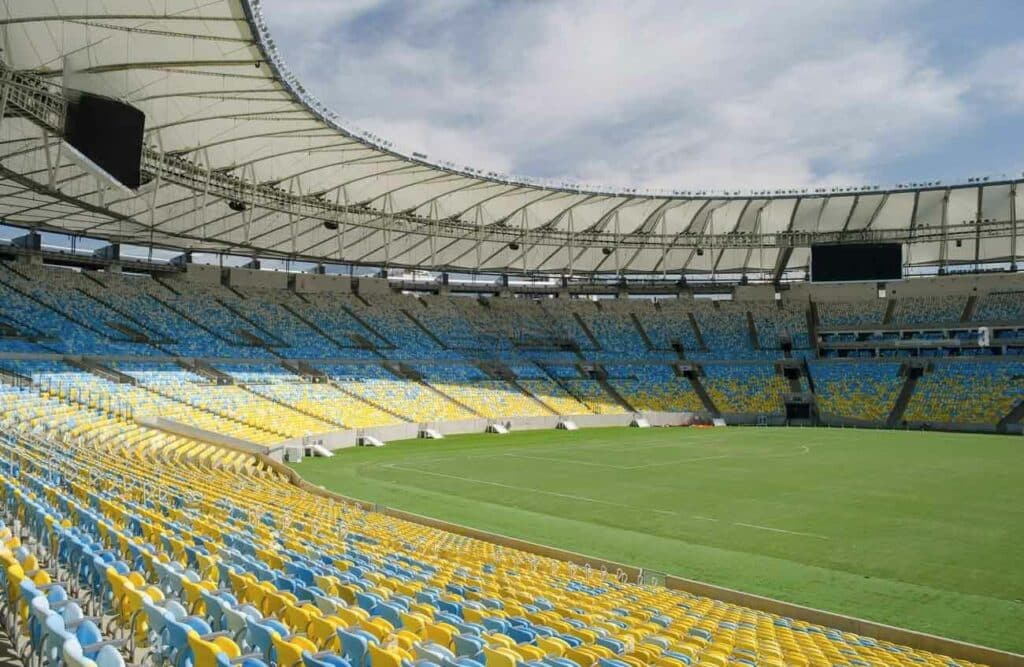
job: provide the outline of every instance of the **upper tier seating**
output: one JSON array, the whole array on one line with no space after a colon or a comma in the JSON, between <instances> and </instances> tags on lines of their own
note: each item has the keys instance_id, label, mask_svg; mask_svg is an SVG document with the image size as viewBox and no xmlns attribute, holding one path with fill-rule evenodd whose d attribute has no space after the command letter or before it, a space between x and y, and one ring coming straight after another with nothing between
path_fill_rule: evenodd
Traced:
<instances>
[{"instance_id":1,"label":"upper tier seating","mask_svg":"<svg viewBox=\"0 0 1024 667\"><path fill-rule=\"evenodd\" d=\"M159 416L265 445L317 431L412 422L559 414L620 413L633 409L695 411L702 407L689 382L676 377L670 366L679 356L713 370L718 361L781 359L780 341L789 336L795 358L812 356L807 309L796 301L714 301L673 297L654 302L635 299L481 299L447 296L299 294L289 290L239 288L202 284L172 273L159 278L0 262L0 352L84 355L138 380L139 387L103 380L85 371L4 364L9 382L49 382L55 392L145 417ZM898 358L907 356L996 358L996 364L1021 356L1023 334L1004 325L1020 319L1020 293L981 294L972 318L993 325L992 348L957 348L946 340L973 342L977 334L961 328L950 337L947 331L963 313L967 297L910 297L816 304L822 328L853 323L869 330L864 333L824 332L824 342L878 342L878 349L824 351L823 356ZM891 402L892 377L874 378L878 365L859 375L840 365L819 391L819 403L838 414L882 421ZM750 388L742 377L709 378L729 410L781 411L777 395L787 381L767 375L771 386ZM306 387L317 366L345 364L332 389ZM610 388L586 377L593 363L608 369ZM894 343L943 341L937 348L894 349ZM876 330L890 305L893 322L886 331ZM506 379L509 371L522 382L518 387ZM225 379L244 386L217 387ZM901 325L918 332L895 331Z\"/></svg>"},{"instance_id":2,"label":"upper tier seating","mask_svg":"<svg viewBox=\"0 0 1024 667\"><path fill-rule=\"evenodd\" d=\"M648 335L657 350L671 350L673 341L679 341L688 357L695 358L702 350L700 343L694 331L690 318L692 311L683 301L674 299L660 301L660 308L651 312L641 312L638 316Z\"/></svg>"},{"instance_id":3,"label":"upper tier seating","mask_svg":"<svg viewBox=\"0 0 1024 667\"><path fill-rule=\"evenodd\" d=\"M1006 322L1015 323L1024 322L1024 291L1004 292L988 294L978 300L972 320L978 322Z\"/></svg>"},{"instance_id":4,"label":"upper tier seating","mask_svg":"<svg viewBox=\"0 0 1024 667\"><path fill-rule=\"evenodd\" d=\"M755 325L761 350L781 350L781 340L785 337L789 339L794 350L804 350L810 347L810 337L808 331L807 311L803 309L790 307L780 308L780 307L752 304L748 306Z\"/></svg>"},{"instance_id":5,"label":"upper tier seating","mask_svg":"<svg viewBox=\"0 0 1024 667\"><path fill-rule=\"evenodd\" d=\"M170 354L188 357L221 357L240 358L264 356L264 350L253 350L252 346L238 344L235 338L225 337L215 329L202 328L188 319L193 314L186 312L182 314L165 304L165 300L174 297L174 293L160 282L146 277L109 273L98 273L96 278L106 286L104 290L97 285L88 288L90 293L98 300L111 305L122 312L131 313L136 320L144 323L148 330L153 332L158 342L153 345Z\"/></svg>"},{"instance_id":6,"label":"upper tier seating","mask_svg":"<svg viewBox=\"0 0 1024 667\"><path fill-rule=\"evenodd\" d=\"M0 264L0 315L21 330L35 334L43 338L42 347L61 353L76 354L118 354L149 355L157 352L151 345L129 341L126 335L105 325L101 329L88 324L82 316L92 311L85 309L71 311L64 307L60 294L70 292L57 286L52 293L47 286L48 281L25 280ZM81 299L88 298L79 293Z\"/></svg>"},{"instance_id":7,"label":"upper tier seating","mask_svg":"<svg viewBox=\"0 0 1024 667\"><path fill-rule=\"evenodd\" d=\"M840 328L882 325L888 303L887 299L871 299L871 300L847 302L818 302L816 305L821 328Z\"/></svg>"},{"instance_id":8,"label":"upper tier seating","mask_svg":"<svg viewBox=\"0 0 1024 667\"><path fill-rule=\"evenodd\" d=\"M763 355L754 350L751 339L751 334L747 317L747 309L746 305L724 302L716 303L698 303L693 313L709 352L703 353L686 354L688 358L706 359L715 358L756 358ZM771 357L779 357L776 352Z\"/></svg>"},{"instance_id":9,"label":"upper tier seating","mask_svg":"<svg viewBox=\"0 0 1024 667\"><path fill-rule=\"evenodd\" d=\"M966 297L946 296L897 298L892 320L893 324L905 325L954 324L959 322L967 300Z\"/></svg>"},{"instance_id":10,"label":"upper tier seating","mask_svg":"<svg viewBox=\"0 0 1024 667\"><path fill-rule=\"evenodd\" d=\"M221 298L226 299L225 288L179 282L175 286L179 293L160 296L162 302L181 317L202 323L203 327L232 346L233 356L256 358L273 358L274 356L267 348L272 345L280 345L281 342L243 318L240 314L225 305Z\"/></svg>"},{"instance_id":11,"label":"upper tier seating","mask_svg":"<svg viewBox=\"0 0 1024 667\"><path fill-rule=\"evenodd\" d=\"M251 322L256 323L276 340L281 342L281 346L276 349L277 353L286 358L327 358L339 356L342 351L340 347L305 323L293 312L289 309L292 303L299 300L286 290L272 289L251 289L240 291L247 298L239 298L233 295L226 295L222 297L224 303Z\"/></svg>"}]
</instances>

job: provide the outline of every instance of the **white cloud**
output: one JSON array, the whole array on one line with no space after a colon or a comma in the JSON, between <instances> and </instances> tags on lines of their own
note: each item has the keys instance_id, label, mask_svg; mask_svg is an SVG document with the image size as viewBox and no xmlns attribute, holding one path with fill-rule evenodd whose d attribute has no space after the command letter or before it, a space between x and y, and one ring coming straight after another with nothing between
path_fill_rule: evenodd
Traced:
<instances>
[{"instance_id":1,"label":"white cloud","mask_svg":"<svg viewBox=\"0 0 1024 667\"><path fill-rule=\"evenodd\" d=\"M325 0L264 0L280 49L311 91L347 117L399 146L461 165L575 180L583 183L684 188L696 186L761 186L872 182L877 164L903 159L983 118L974 101L997 93L1024 106L1024 86L1015 75L1024 60L1024 44L999 48L960 73L937 66L928 35L915 32L917 3L888 4L872 1L749 3L737 1L658 2L654 0L485 4L463 0L393 4L379 0L344 3ZM917 176L946 175L943 166Z\"/></svg>"}]
</instances>

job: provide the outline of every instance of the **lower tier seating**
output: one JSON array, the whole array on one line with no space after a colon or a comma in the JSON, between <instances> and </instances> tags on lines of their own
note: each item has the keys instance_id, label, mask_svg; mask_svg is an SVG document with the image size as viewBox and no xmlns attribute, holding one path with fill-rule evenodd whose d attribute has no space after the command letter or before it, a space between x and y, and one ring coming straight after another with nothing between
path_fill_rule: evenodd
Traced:
<instances>
[{"instance_id":1,"label":"lower tier seating","mask_svg":"<svg viewBox=\"0 0 1024 667\"><path fill-rule=\"evenodd\" d=\"M296 487L277 468L249 455L231 458L184 451L180 440L162 441L147 428L77 404L60 403L30 390L4 390L18 399L0 402L0 590L8 611L2 621L37 663L111 667L145 662L158 666L398 667L406 665L601 667L678 667L874 665L970 667L970 663L658 586L625 581L610 573L511 549L368 510L342 499Z\"/></svg>"},{"instance_id":2,"label":"lower tier seating","mask_svg":"<svg viewBox=\"0 0 1024 667\"><path fill-rule=\"evenodd\" d=\"M810 369L815 382L818 411L824 414L874 421L884 421L892 410L905 380L899 373L900 363L865 363L810 363Z\"/></svg>"},{"instance_id":3,"label":"lower tier seating","mask_svg":"<svg viewBox=\"0 0 1024 667\"><path fill-rule=\"evenodd\" d=\"M967 424L994 424L1007 415L1019 401L1024 400L1024 362L994 363L978 360L961 359L938 362L918 382L904 416L906 421L937 422L947 422Z\"/></svg>"},{"instance_id":4,"label":"lower tier seating","mask_svg":"<svg viewBox=\"0 0 1024 667\"><path fill-rule=\"evenodd\" d=\"M782 394L790 390L785 380L772 365L758 364L730 365L726 364L709 364L704 367L706 375L704 383L711 400L722 413L781 414L784 410Z\"/></svg>"}]
</instances>

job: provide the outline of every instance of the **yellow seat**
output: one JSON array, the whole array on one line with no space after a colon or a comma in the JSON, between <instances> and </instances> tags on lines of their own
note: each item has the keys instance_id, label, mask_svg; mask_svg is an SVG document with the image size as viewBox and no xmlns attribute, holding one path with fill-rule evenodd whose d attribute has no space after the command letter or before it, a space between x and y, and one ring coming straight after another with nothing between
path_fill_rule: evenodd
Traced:
<instances>
[{"instance_id":1,"label":"yellow seat","mask_svg":"<svg viewBox=\"0 0 1024 667\"><path fill-rule=\"evenodd\" d=\"M397 649L385 649L374 643L369 643L370 667L402 667L403 654Z\"/></svg>"},{"instance_id":2,"label":"yellow seat","mask_svg":"<svg viewBox=\"0 0 1024 667\"><path fill-rule=\"evenodd\" d=\"M273 632L271 636L272 641L276 654L276 663L278 667L295 667L302 664L302 651L308 651L311 653L316 653L318 649L315 643L308 638L301 636L293 636L286 640L280 636L278 632Z\"/></svg>"},{"instance_id":3,"label":"yellow seat","mask_svg":"<svg viewBox=\"0 0 1024 667\"><path fill-rule=\"evenodd\" d=\"M240 651L237 645L230 639L226 637L216 637L209 641L202 639L196 631L190 630L187 637L189 646L193 652L194 660L194 667L218 667L218 655L225 654L229 661L240 656Z\"/></svg>"},{"instance_id":4,"label":"yellow seat","mask_svg":"<svg viewBox=\"0 0 1024 667\"><path fill-rule=\"evenodd\" d=\"M555 657L561 657L569 647L568 643L557 637L538 637L536 641L538 647L543 651L546 656Z\"/></svg>"},{"instance_id":5,"label":"yellow seat","mask_svg":"<svg viewBox=\"0 0 1024 667\"><path fill-rule=\"evenodd\" d=\"M486 667L517 667L518 656L510 648L491 648L485 646L483 650L484 654Z\"/></svg>"}]
</instances>

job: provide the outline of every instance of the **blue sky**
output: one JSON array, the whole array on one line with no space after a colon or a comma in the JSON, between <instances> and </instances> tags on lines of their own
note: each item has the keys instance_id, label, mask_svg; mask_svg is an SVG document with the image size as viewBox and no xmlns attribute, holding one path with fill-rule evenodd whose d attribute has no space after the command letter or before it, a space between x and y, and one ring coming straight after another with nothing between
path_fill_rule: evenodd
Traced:
<instances>
[{"instance_id":1,"label":"blue sky","mask_svg":"<svg viewBox=\"0 0 1024 667\"><path fill-rule=\"evenodd\" d=\"M599 185L678 188L889 184L912 180L955 179L984 174L1020 174L1024 167L1024 3L1017 1L925 2L921 0L798 2L551 0L530 1L466 0L263 0L262 6L281 55L306 88L355 125L389 139L403 149L486 170Z\"/></svg>"}]
</instances>

